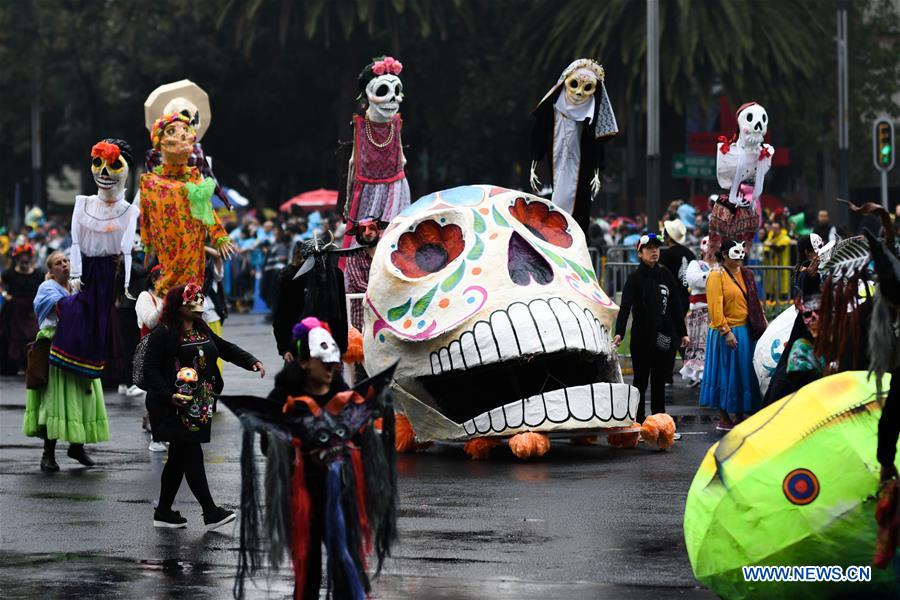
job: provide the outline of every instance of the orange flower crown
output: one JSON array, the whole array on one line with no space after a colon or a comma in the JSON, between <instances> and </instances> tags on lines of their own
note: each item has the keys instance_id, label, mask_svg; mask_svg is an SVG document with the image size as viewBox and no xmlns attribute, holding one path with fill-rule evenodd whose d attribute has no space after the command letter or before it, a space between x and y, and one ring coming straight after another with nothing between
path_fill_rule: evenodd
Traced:
<instances>
[{"instance_id":1,"label":"orange flower crown","mask_svg":"<svg viewBox=\"0 0 900 600\"><path fill-rule=\"evenodd\" d=\"M120 148L115 144L103 141L97 143L92 147L91 154L91 158L101 158L108 163L112 163L120 157Z\"/></svg>"},{"instance_id":2,"label":"orange flower crown","mask_svg":"<svg viewBox=\"0 0 900 600\"><path fill-rule=\"evenodd\" d=\"M180 121L187 125L190 132L196 137L196 133L195 129L191 124L190 119L185 115L176 112L163 115L155 121L151 131L151 144L154 149L158 149L160 144L163 132L166 126L175 122Z\"/></svg>"}]
</instances>

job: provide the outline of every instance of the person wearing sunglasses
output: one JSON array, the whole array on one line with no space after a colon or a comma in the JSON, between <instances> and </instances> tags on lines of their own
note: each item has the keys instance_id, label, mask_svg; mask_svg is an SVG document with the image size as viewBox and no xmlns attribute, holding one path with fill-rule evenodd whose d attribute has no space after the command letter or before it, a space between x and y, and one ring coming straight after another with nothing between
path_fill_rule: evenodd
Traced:
<instances>
[{"instance_id":1,"label":"person wearing sunglasses","mask_svg":"<svg viewBox=\"0 0 900 600\"><path fill-rule=\"evenodd\" d=\"M614 345L619 346L624 338L629 316L632 320L630 348L634 373L633 385L638 389L640 396L636 418L638 422L643 422L645 414L645 394L649 383L651 387L651 414L665 412L665 385L673 370L675 350L679 347L685 347L690 343L685 324L686 309L682 305L677 289L679 285L671 272L659 263L660 249L663 241L654 232L641 235L636 246L640 265L629 275L624 287L615 329Z\"/></svg>"}]
</instances>

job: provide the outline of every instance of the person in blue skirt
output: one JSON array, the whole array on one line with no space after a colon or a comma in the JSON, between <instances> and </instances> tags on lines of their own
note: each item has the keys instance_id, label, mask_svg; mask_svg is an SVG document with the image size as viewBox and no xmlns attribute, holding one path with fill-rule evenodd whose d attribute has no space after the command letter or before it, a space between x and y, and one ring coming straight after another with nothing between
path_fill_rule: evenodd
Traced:
<instances>
[{"instance_id":1,"label":"person in blue skirt","mask_svg":"<svg viewBox=\"0 0 900 600\"><path fill-rule=\"evenodd\" d=\"M761 395L752 362L756 341L750 334L748 326L750 308L762 311L752 275L742 264L747 254L746 243L738 240L726 240L716 255L720 266L711 272L707 281L706 291L709 313L709 324L703 380L701 386L700 405L719 409L720 419L717 430L728 431L743 419L744 415L758 410L761 404Z\"/></svg>"}]
</instances>

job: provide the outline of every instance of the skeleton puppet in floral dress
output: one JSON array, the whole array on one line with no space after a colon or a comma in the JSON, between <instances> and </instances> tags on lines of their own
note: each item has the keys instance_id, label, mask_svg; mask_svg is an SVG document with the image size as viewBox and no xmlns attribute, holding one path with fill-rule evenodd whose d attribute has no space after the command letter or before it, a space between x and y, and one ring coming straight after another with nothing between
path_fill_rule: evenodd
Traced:
<instances>
[{"instance_id":1,"label":"skeleton puppet in floral dress","mask_svg":"<svg viewBox=\"0 0 900 600\"><path fill-rule=\"evenodd\" d=\"M205 249L207 237L225 259L233 253L233 246L210 202L216 183L214 179L202 177L198 168L187 165L197 135L188 117L179 113L169 113L159 118L154 124L151 135L152 146L161 151L163 163L152 171L142 175L140 184L142 241L156 254L163 272L156 284L156 289L161 295L173 287L194 283L202 287L206 260Z\"/></svg>"},{"instance_id":2,"label":"skeleton puppet in floral dress","mask_svg":"<svg viewBox=\"0 0 900 600\"><path fill-rule=\"evenodd\" d=\"M569 65L532 113L535 118L532 134L531 147L532 161L530 179L533 190L537 192L541 184L535 172L536 164L549 156L553 182L552 203L572 215L585 233L589 224L591 200L600 190L599 172L603 167L603 143L618 133L617 123L604 84L605 73L603 67L591 59L579 59Z\"/></svg>"}]
</instances>

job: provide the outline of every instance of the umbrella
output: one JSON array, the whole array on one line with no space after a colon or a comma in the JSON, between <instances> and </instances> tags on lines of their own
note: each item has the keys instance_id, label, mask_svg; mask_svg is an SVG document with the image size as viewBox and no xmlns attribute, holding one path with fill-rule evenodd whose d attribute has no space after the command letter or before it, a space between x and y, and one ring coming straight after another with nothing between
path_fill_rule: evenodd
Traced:
<instances>
[{"instance_id":1,"label":"umbrella","mask_svg":"<svg viewBox=\"0 0 900 600\"><path fill-rule=\"evenodd\" d=\"M289 212L292 206L297 206L304 210L315 210L329 208L335 208L337 203L338 195L337 191L320 188L316 190L311 191L300 194L292 198L281 204L280 209L283 212Z\"/></svg>"},{"instance_id":2,"label":"umbrella","mask_svg":"<svg viewBox=\"0 0 900 600\"><path fill-rule=\"evenodd\" d=\"M221 186L222 190L231 204L236 207L245 208L249 205L250 201L241 194L232 188ZM214 208L217 209L226 207L224 201L216 195L213 195L211 199Z\"/></svg>"},{"instance_id":3,"label":"umbrella","mask_svg":"<svg viewBox=\"0 0 900 600\"><path fill-rule=\"evenodd\" d=\"M633 219L626 217L618 217L610 223L610 228L615 231L623 225L626 225L632 227L636 227L637 223Z\"/></svg>"},{"instance_id":4,"label":"umbrella","mask_svg":"<svg viewBox=\"0 0 900 600\"><path fill-rule=\"evenodd\" d=\"M742 566L776 566L834 565L842 567L871 564L877 529L874 514L880 467L876 459L877 427L882 407L876 395L875 380L863 372L844 372L815 381L794 394L772 404L742 422L707 452L688 492L684 521L685 542L695 577L723 598L776 597L804 598L845 597L898 597L900 587L892 571L872 570L869 583L745 582Z\"/></svg>"}]
</instances>

